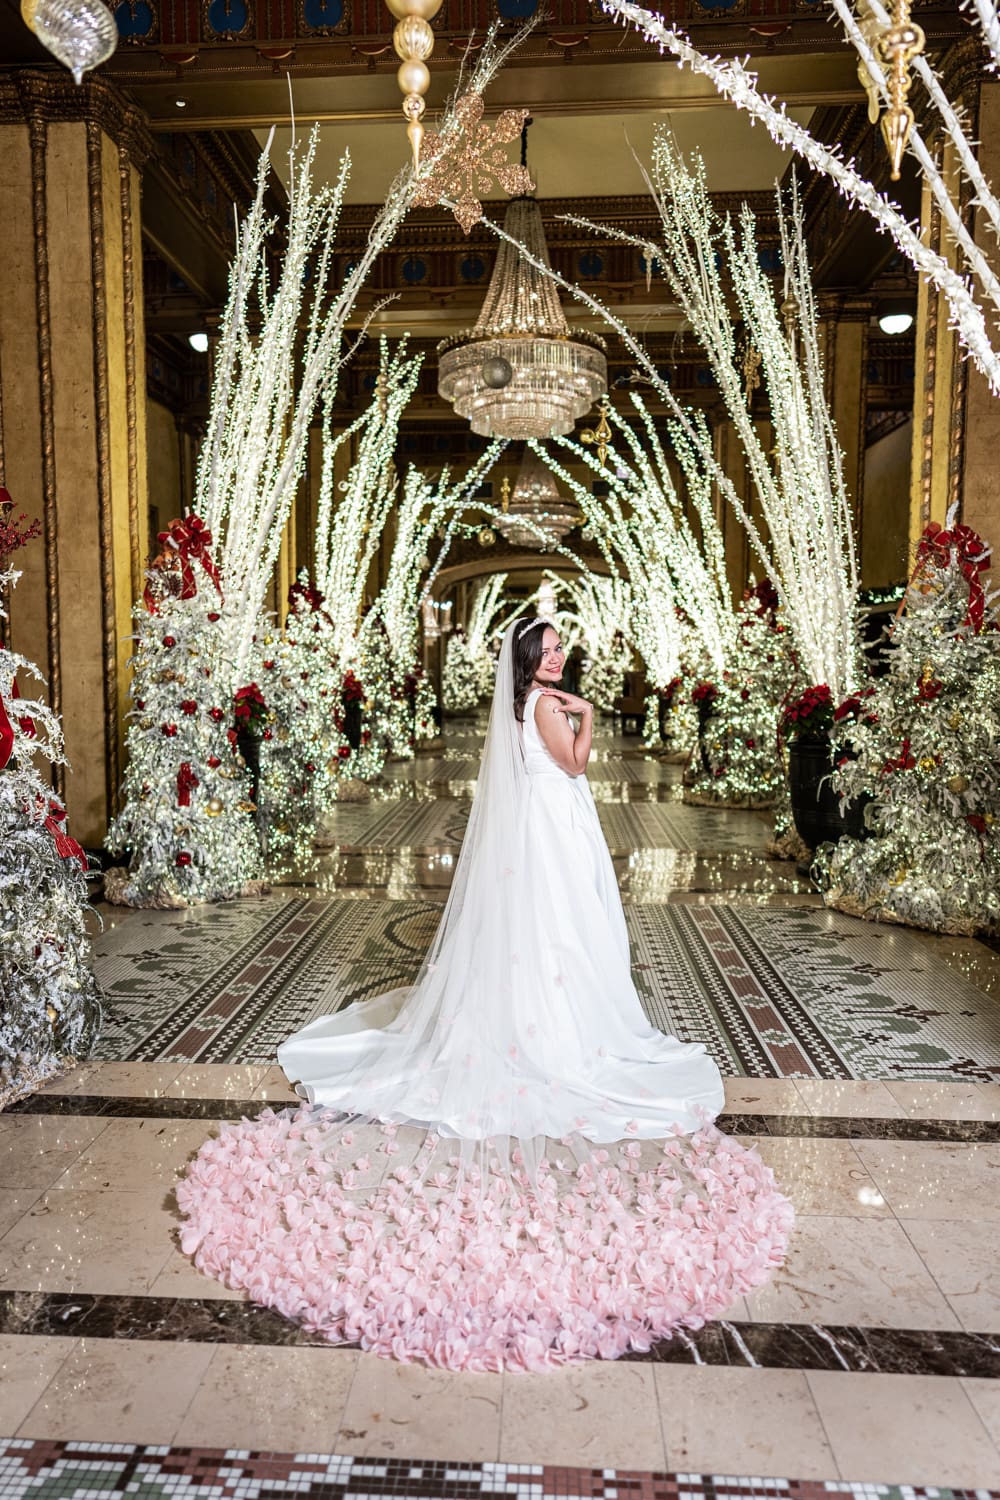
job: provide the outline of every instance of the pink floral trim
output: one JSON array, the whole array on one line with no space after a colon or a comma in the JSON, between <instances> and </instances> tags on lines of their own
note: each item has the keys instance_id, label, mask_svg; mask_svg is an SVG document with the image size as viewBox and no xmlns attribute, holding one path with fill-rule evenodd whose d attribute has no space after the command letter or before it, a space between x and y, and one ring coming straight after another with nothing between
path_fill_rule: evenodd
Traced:
<instances>
[{"instance_id":1,"label":"pink floral trim","mask_svg":"<svg viewBox=\"0 0 1000 1500\"><path fill-rule=\"evenodd\" d=\"M183 1248L201 1270L333 1342L347 1342L396 1360L467 1370L540 1370L591 1358L614 1358L724 1313L734 1300L765 1281L784 1257L794 1212L757 1154L707 1125L691 1137L588 1150L579 1165L571 1153L541 1162L530 1176L520 1149L505 1164L491 1146L481 1169L449 1154L457 1145L428 1134L413 1160L396 1167L397 1127L381 1126L380 1163L352 1150L373 1126L344 1130L344 1121L305 1107L228 1126L203 1146L178 1186Z\"/></svg>"}]
</instances>

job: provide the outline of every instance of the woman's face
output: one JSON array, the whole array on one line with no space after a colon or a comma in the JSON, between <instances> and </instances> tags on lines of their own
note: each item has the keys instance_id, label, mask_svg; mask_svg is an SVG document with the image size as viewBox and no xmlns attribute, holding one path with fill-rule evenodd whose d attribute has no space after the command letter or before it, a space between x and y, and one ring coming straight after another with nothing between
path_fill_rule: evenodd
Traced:
<instances>
[{"instance_id":1,"label":"woman's face","mask_svg":"<svg viewBox=\"0 0 1000 1500\"><path fill-rule=\"evenodd\" d=\"M564 652L558 634L554 628L547 626L544 631L542 642L542 659L535 673L535 680L544 683L554 684L560 681L563 674L564 660Z\"/></svg>"}]
</instances>

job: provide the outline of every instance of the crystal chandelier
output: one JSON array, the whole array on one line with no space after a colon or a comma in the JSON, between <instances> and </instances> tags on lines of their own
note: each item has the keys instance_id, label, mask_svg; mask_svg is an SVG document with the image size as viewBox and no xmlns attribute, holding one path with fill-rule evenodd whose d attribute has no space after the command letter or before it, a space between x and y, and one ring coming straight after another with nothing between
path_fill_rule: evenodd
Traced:
<instances>
[{"instance_id":1,"label":"crystal chandelier","mask_svg":"<svg viewBox=\"0 0 1000 1500\"><path fill-rule=\"evenodd\" d=\"M508 240L501 240L495 265L481 312L473 329L439 343L439 392L481 436L523 439L567 434L607 389L607 367L603 340L593 334L571 332L553 282L528 262ZM546 265L550 263L539 205L533 197L522 196L509 201L504 220L504 232Z\"/></svg>"},{"instance_id":2,"label":"crystal chandelier","mask_svg":"<svg viewBox=\"0 0 1000 1500\"><path fill-rule=\"evenodd\" d=\"M526 546L533 549L552 550L570 530L579 523L579 514L575 505L560 495L553 476L533 450L527 449L511 496L508 482L505 478L502 490L503 517L496 524L508 542L515 546Z\"/></svg>"}]
</instances>

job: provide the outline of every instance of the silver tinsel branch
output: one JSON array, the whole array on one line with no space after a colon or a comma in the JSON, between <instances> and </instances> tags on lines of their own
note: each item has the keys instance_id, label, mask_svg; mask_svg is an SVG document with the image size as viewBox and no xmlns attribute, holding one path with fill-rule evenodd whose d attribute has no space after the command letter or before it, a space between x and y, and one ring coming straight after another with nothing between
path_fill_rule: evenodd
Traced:
<instances>
[{"instance_id":1,"label":"silver tinsel branch","mask_svg":"<svg viewBox=\"0 0 1000 1500\"><path fill-rule=\"evenodd\" d=\"M848 201L869 213L881 231L889 233L904 257L940 291L949 305L951 321L964 348L996 392L1000 392L1000 351L994 346L984 313L964 272L956 269L923 241L919 227L910 223L837 149L817 141L806 128L789 119L785 105L762 91L757 76L740 61L724 62L700 52L683 33L667 25L661 16L628 0L600 0L606 12L634 25L653 44L674 55L678 63L710 80L721 94L764 126L775 142L802 157L812 168L831 178ZM984 36L992 51L998 40L995 11L985 6ZM957 128L944 126L957 145L966 138L958 120ZM932 162L931 171L940 175Z\"/></svg>"}]
</instances>

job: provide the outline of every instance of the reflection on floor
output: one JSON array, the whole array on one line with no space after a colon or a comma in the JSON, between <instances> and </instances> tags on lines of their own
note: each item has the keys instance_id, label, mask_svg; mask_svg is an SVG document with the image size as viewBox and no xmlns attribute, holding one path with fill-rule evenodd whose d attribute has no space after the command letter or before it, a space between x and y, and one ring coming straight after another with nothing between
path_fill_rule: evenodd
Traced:
<instances>
[{"instance_id":1,"label":"reflection on floor","mask_svg":"<svg viewBox=\"0 0 1000 1500\"><path fill-rule=\"evenodd\" d=\"M100 1057L0 1117L0 1434L0 1500L121 1492L166 1500L270 1500L277 1495L440 1497L646 1497L802 1500L857 1492L907 1496L1000 1492L1000 1031L997 956L981 944L870 926L824 912L795 868L766 861L763 817L683 807L675 772L618 740L601 753L593 774L605 828L616 850L643 1002L658 1025L708 1042L728 1078L723 1128L758 1146L795 1202L798 1219L788 1262L772 1283L697 1332L640 1356L541 1375L462 1375L395 1364L324 1345L199 1275L177 1249L176 1173L218 1122L291 1100L287 1083L272 1063L276 1041L307 1017L412 976L447 891L475 768L475 726L458 725L444 752L395 767L369 806L337 809L338 848L261 900L179 913L106 911L96 950L111 1009Z\"/></svg>"}]
</instances>

